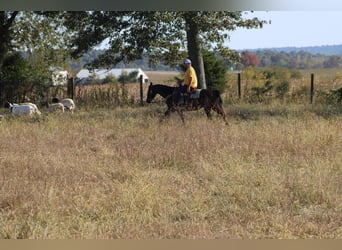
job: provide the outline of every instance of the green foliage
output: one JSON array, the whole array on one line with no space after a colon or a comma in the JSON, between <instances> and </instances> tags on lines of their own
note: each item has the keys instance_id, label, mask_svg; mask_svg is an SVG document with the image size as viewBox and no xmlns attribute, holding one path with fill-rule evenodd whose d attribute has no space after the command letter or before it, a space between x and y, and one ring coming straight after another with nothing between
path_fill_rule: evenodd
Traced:
<instances>
[{"instance_id":1,"label":"green foliage","mask_svg":"<svg viewBox=\"0 0 342 250\"><path fill-rule=\"evenodd\" d=\"M284 99L285 95L289 92L290 86L290 84L288 80L281 80L283 81L279 81L279 82L276 86L275 88L276 96L277 97L281 99Z\"/></svg>"},{"instance_id":2,"label":"green foliage","mask_svg":"<svg viewBox=\"0 0 342 250\"><path fill-rule=\"evenodd\" d=\"M0 11L0 71L1 71L6 55L11 49L13 42L13 31L12 27L15 22L16 16L18 15L18 11Z\"/></svg>"},{"instance_id":3,"label":"green foliage","mask_svg":"<svg viewBox=\"0 0 342 250\"><path fill-rule=\"evenodd\" d=\"M223 92L227 86L226 84L227 82L227 69L224 65L224 61L222 59L218 59L215 53L210 51L205 51L203 54L205 73L206 78L207 88L221 90L219 91Z\"/></svg>"},{"instance_id":4,"label":"green foliage","mask_svg":"<svg viewBox=\"0 0 342 250\"><path fill-rule=\"evenodd\" d=\"M301 75L296 71L291 71L285 68L277 67L268 68L264 69L257 69L253 67L247 67L243 72L243 77L249 80L253 80L255 86L251 87L250 91L246 91L249 95L248 99L251 102L262 102L269 101L271 97L279 98L283 100L288 93L290 89L290 79L295 77L299 77Z\"/></svg>"},{"instance_id":5,"label":"green foliage","mask_svg":"<svg viewBox=\"0 0 342 250\"><path fill-rule=\"evenodd\" d=\"M0 84L0 102L10 101L21 102L28 100L41 100L45 94L48 84L49 76L49 72L44 71L44 68L40 68L35 65L34 62L23 58L21 53L15 52L17 53L12 53L6 56L2 69L0 73L1 77Z\"/></svg>"},{"instance_id":6,"label":"green foliage","mask_svg":"<svg viewBox=\"0 0 342 250\"><path fill-rule=\"evenodd\" d=\"M28 66L26 62L19 53L14 53L6 56L5 58L2 69L0 73L0 95L1 93L0 99L3 104L7 100L11 100L16 97L18 90L19 86L23 85L28 77Z\"/></svg>"},{"instance_id":7,"label":"green foliage","mask_svg":"<svg viewBox=\"0 0 342 250\"><path fill-rule=\"evenodd\" d=\"M342 87L338 89L328 90L320 90L318 91L317 100L320 103L328 104L332 105L341 104L342 102Z\"/></svg>"},{"instance_id":8,"label":"green foliage","mask_svg":"<svg viewBox=\"0 0 342 250\"><path fill-rule=\"evenodd\" d=\"M293 69L291 70L290 71L290 75L291 73L290 78L293 79L300 79L304 76L303 75L299 70Z\"/></svg>"},{"instance_id":9,"label":"green foliage","mask_svg":"<svg viewBox=\"0 0 342 250\"><path fill-rule=\"evenodd\" d=\"M74 49L73 56L77 57L88 51L101 43L104 39L109 38L109 47L104 53L91 63L97 67L116 64L123 61L126 62L141 59L144 53L148 53L151 64L163 62L169 65L175 65L184 58L189 47L194 45L187 40L189 34L187 28L190 21L195 29L201 43L202 47L208 47L219 51L223 55L229 55L229 49L223 46L224 41L229 37L229 32L239 27L252 28L260 28L266 22L256 19L243 19L241 11L232 12L224 11L195 11L191 12L187 11L131 11L129 12L94 11L90 12L72 12L60 13L65 20L64 24L73 35L73 38L70 44Z\"/></svg>"},{"instance_id":10,"label":"green foliage","mask_svg":"<svg viewBox=\"0 0 342 250\"><path fill-rule=\"evenodd\" d=\"M270 94L270 92L274 87L271 80L267 80L264 85L265 86L255 86L251 88L252 93L249 99L250 102L263 102L267 101Z\"/></svg>"},{"instance_id":11,"label":"green foliage","mask_svg":"<svg viewBox=\"0 0 342 250\"><path fill-rule=\"evenodd\" d=\"M274 67L270 68L267 68L264 70L263 71L266 78L266 79L273 80L286 80L290 79L291 73L290 75L290 71L286 68L278 67Z\"/></svg>"},{"instance_id":12,"label":"green foliage","mask_svg":"<svg viewBox=\"0 0 342 250\"><path fill-rule=\"evenodd\" d=\"M1 90L0 103L7 100L16 101L24 101L27 97L33 100L43 98L48 84L51 77L51 70L58 67L67 68L65 62L69 54L65 46L70 34L63 29L61 20L56 17L56 13L48 15L42 12L26 11L17 12L7 11L0 11L0 58ZM21 51L24 56L20 55L16 51Z\"/></svg>"},{"instance_id":13,"label":"green foliage","mask_svg":"<svg viewBox=\"0 0 342 250\"><path fill-rule=\"evenodd\" d=\"M118 80L120 83L137 82L137 79L138 71L133 71L129 73L125 72L121 72L123 73L119 76Z\"/></svg>"},{"instance_id":14,"label":"green foliage","mask_svg":"<svg viewBox=\"0 0 342 250\"><path fill-rule=\"evenodd\" d=\"M251 80L251 79L255 78L256 74L257 74L255 68L248 66L250 67L245 68L242 72L242 77L247 80Z\"/></svg>"},{"instance_id":15,"label":"green foliage","mask_svg":"<svg viewBox=\"0 0 342 250\"><path fill-rule=\"evenodd\" d=\"M117 83L118 81L115 76L111 75L107 75L105 78L104 80L103 78L102 84L113 83Z\"/></svg>"}]
</instances>

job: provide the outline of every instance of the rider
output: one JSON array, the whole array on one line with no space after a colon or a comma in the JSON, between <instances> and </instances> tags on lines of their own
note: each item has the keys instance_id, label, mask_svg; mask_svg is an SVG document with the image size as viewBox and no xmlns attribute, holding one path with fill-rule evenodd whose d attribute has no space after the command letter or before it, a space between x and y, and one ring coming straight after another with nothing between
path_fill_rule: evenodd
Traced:
<instances>
[{"instance_id":1,"label":"rider","mask_svg":"<svg viewBox=\"0 0 342 250\"><path fill-rule=\"evenodd\" d=\"M183 82L180 83L179 85L180 85L178 89L178 96L181 97L181 94L187 93L188 95L192 92L197 88L197 77L195 69L191 66L191 61L190 59L186 59L185 61L184 59L184 65L186 69L186 70Z\"/></svg>"}]
</instances>

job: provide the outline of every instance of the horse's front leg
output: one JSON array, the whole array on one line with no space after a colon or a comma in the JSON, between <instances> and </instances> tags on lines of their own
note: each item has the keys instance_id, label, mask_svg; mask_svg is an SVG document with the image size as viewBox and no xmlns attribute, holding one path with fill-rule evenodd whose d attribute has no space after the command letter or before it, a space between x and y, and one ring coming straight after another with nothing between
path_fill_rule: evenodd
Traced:
<instances>
[{"instance_id":1,"label":"horse's front leg","mask_svg":"<svg viewBox=\"0 0 342 250\"><path fill-rule=\"evenodd\" d=\"M169 117L171 113L171 109L169 107L165 112L165 114L164 112L165 117Z\"/></svg>"},{"instance_id":2,"label":"horse's front leg","mask_svg":"<svg viewBox=\"0 0 342 250\"><path fill-rule=\"evenodd\" d=\"M183 111L183 110L178 109L180 108L176 108L176 110L181 119L183 124L185 124L184 116Z\"/></svg>"},{"instance_id":3,"label":"horse's front leg","mask_svg":"<svg viewBox=\"0 0 342 250\"><path fill-rule=\"evenodd\" d=\"M165 119L169 118L171 114L171 113L176 111L174 107L172 106L168 106L168 108L165 112L164 115L165 116L161 118L160 121L161 122Z\"/></svg>"},{"instance_id":4,"label":"horse's front leg","mask_svg":"<svg viewBox=\"0 0 342 250\"><path fill-rule=\"evenodd\" d=\"M161 122L165 119L169 117L172 111L170 107L168 107L168 108L165 112L163 117L161 117L160 122Z\"/></svg>"}]
</instances>

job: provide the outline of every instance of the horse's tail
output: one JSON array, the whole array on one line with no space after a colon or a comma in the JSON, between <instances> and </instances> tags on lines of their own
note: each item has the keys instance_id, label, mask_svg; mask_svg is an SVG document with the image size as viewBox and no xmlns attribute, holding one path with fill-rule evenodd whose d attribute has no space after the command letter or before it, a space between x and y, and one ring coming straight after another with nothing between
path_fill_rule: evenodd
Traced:
<instances>
[{"instance_id":1,"label":"horse's tail","mask_svg":"<svg viewBox=\"0 0 342 250\"><path fill-rule=\"evenodd\" d=\"M224 120L226 124L228 124L227 119L227 114L225 110L224 111L223 103L220 92L221 91L215 90L212 91L213 105L212 107L217 113L222 115Z\"/></svg>"},{"instance_id":2,"label":"horse's tail","mask_svg":"<svg viewBox=\"0 0 342 250\"><path fill-rule=\"evenodd\" d=\"M220 92L219 90L213 90L212 92L213 100L216 104L217 101L219 104L223 104L223 103Z\"/></svg>"}]
</instances>

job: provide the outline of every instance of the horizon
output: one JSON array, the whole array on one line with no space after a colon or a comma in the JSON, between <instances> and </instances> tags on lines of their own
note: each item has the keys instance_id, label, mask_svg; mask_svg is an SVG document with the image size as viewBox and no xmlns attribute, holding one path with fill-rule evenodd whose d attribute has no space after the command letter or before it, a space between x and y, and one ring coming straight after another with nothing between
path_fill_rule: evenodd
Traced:
<instances>
[{"instance_id":1,"label":"horizon","mask_svg":"<svg viewBox=\"0 0 342 250\"><path fill-rule=\"evenodd\" d=\"M342 46L342 42L341 44L326 45L322 45L304 46L291 46L273 47L258 48L240 49L237 50L235 49L233 50L240 51L249 51L266 50L276 50L287 49L291 50L291 49L295 50L304 49L317 48L334 47Z\"/></svg>"}]
</instances>

